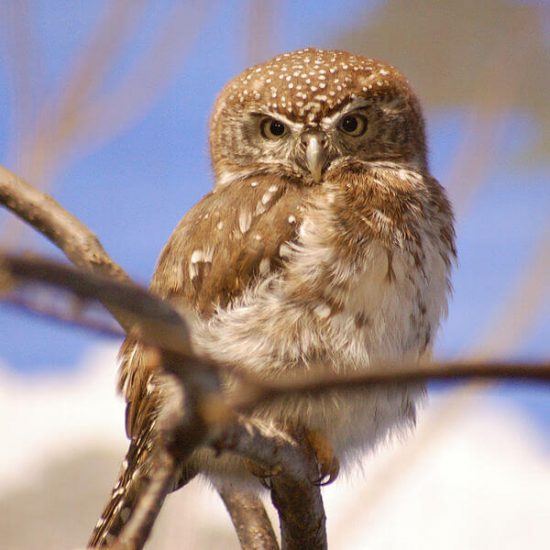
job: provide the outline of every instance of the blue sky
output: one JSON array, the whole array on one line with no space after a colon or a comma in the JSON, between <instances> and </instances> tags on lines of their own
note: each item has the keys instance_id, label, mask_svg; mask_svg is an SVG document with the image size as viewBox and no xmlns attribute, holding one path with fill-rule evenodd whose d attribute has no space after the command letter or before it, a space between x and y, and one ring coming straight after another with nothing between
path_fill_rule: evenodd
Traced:
<instances>
[{"instance_id":1,"label":"blue sky","mask_svg":"<svg viewBox=\"0 0 550 550\"><path fill-rule=\"evenodd\" d=\"M207 148L207 123L211 105L224 83L247 65L250 59L246 36L248 2L234 1L214 3L201 34L179 66L169 87L144 117L101 147L75 159L53 182L52 192L59 201L94 230L113 257L138 280L147 283L160 250L178 220L212 185ZM457 225L460 262L454 277L455 292L448 319L441 332L437 350L440 356L450 357L467 350L499 315L499 307L534 251L550 210L549 165L524 167L498 161L488 171L486 184L477 191L466 213ZM0 306L0 361L19 372L71 369L89 346L99 342L95 336L33 318ZM33 2L33 26L40 45L40 69L30 80L47 96L63 83L73 58L96 21L105 2L41 1ZM267 53L311 45L321 46L351 24L366 2L330 0L320 9L319 1L281 2ZM458 109L426 111L433 172L443 183L463 137L466 112ZM550 356L550 301L549 294L515 356L538 359ZM116 85L118 73L128 67L149 41L169 2L156 2L140 31L107 80L106 87ZM506 128L498 153L503 160L529 144L536 130L533 122L513 112L506 121ZM17 160L8 156L8 144L12 136L12 91L9 85L0 86L0 159L17 172ZM550 416L549 394L538 389L515 391L504 391L544 426ZM38 235L23 242L26 247L50 253L56 252ZM0 81L10 82L9 65L4 53L0 63ZM0 222L4 222L8 214L1 212ZM383 2L371 2L372 8Z\"/></svg>"}]
</instances>

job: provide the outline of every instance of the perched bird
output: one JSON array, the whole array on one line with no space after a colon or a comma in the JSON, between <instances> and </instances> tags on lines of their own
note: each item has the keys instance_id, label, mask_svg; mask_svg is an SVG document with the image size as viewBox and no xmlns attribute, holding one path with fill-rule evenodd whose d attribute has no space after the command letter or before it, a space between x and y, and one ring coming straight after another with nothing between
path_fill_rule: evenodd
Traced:
<instances>
[{"instance_id":1,"label":"perched bird","mask_svg":"<svg viewBox=\"0 0 550 550\"><path fill-rule=\"evenodd\" d=\"M225 86L215 105L210 126L210 149L215 178L215 188L184 216L162 252L151 288L157 295L196 313L193 344L197 350L222 363L234 364L268 378L320 368L341 372L369 369L372 365L399 361L418 362L429 356L436 332L446 312L450 271L455 255L452 211L443 189L429 172L424 124L420 105L406 79L391 65L345 52L308 48L280 55L267 62L247 69ZM324 441L331 452L319 453L321 475L336 476L339 461L348 461L394 432L415 424L415 403L423 394L422 386L412 385L357 392L336 393L319 400L299 400L265 408L252 419L269 429L304 428L314 444ZM140 483L146 480L155 443L155 425L167 390L159 371L148 363L139 342L128 340L123 347L120 386L127 401L127 431L131 445L112 496L89 542L92 546L104 544L117 534L132 513ZM193 467L218 482L253 478L241 460L200 450L190 461Z\"/></svg>"}]
</instances>

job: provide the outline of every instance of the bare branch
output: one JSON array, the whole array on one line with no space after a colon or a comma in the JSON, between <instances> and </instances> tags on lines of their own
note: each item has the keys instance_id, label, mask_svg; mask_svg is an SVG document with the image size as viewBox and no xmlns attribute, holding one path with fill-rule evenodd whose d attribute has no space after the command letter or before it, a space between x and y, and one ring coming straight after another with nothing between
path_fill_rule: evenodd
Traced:
<instances>
[{"instance_id":1,"label":"bare branch","mask_svg":"<svg viewBox=\"0 0 550 550\"><path fill-rule=\"evenodd\" d=\"M69 279L73 281L71 289L76 295L85 298L95 297L103 302L126 331L138 329L138 336L151 338L154 344L164 350L162 368L175 374L185 387L189 381L190 373L194 373L199 380L193 379L189 385L191 399L187 400L187 406L193 408L192 414L186 416L186 423L202 416L194 414L206 393L218 382L217 377L210 365L202 364L200 369L181 370L181 356L189 353L188 332L187 325L181 315L165 303L136 286L128 284L128 276L107 254L93 233L85 226L50 197L38 191L9 171L0 166L0 201L21 218L34 227L58 246L75 265L99 273L109 278L73 271L69 274L63 265L51 269L49 283L66 289ZM139 505L141 510L125 535L128 540L145 541L157 516L167 491L169 475L160 468L158 477L143 501ZM182 464L197 445L209 436L202 422L195 422L193 426L174 425L171 432L167 431L167 451ZM259 504L248 512L250 516L256 515L258 523L265 523L265 513ZM27 269L38 281L49 267L42 262L41 269ZM128 301L120 300L120 296L133 297L130 301L139 306L137 311L134 307L127 308ZM0 268L7 269L5 259ZM12 271L8 278L16 274ZM65 269L62 274L58 269Z\"/></svg>"},{"instance_id":2,"label":"bare branch","mask_svg":"<svg viewBox=\"0 0 550 550\"><path fill-rule=\"evenodd\" d=\"M228 487L217 489L229 513L240 543L242 548L253 550L278 550L279 546L271 523L263 505L259 497L252 493L249 493Z\"/></svg>"},{"instance_id":3,"label":"bare branch","mask_svg":"<svg viewBox=\"0 0 550 550\"><path fill-rule=\"evenodd\" d=\"M167 303L151 294L145 289L133 283L117 281L100 274L81 271L59 263L36 258L32 259L4 255L0 260L0 269L15 282L22 281L45 284L57 288L62 288L85 300L98 300L119 319L124 319L125 326L142 338L144 342L173 352L190 354L188 328L184 318Z\"/></svg>"},{"instance_id":4,"label":"bare branch","mask_svg":"<svg viewBox=\"0 0 550 550\"><path fill-rule=\"evenodd\" d=\"M1 165L0 167L0 203L5 206L41 233L65 253L69 260L79 267L100 272L117 280L128 281L128 277L121 267L112 261L94 234L83 224L48 195L39 191Z\"/></svg>"},{"instance_id":5,"label":"bare branch","mask_svg":"<svg viewBox=\"0 0 550 550\"><path fill-rule=\"evenodd\" d=\"M336 390L361 391L376 386L382 386L416 383L428 381L487 380L505 379L524 382L535 382L550 383L550 361L536 363L514 362L464 362L435 363L428 365L404 364L391 364L376 367L371 370L341 374L312 375L308 374L290 379L282 378L274 382L258 381L235 396L231 402L232 407L243 413L249 412L260 406L278 400L301 396L316 397Z\"/></svg>"},{"instance_id":6,"label":"bare branch","mask_svg":"<svg viewBox=\"0 0 550 550\"><path fill-rule=\"evenodd\" d=\"M241 417L225 427L219 437L212 441L212 446L218 450L227 450L250 459L266 468L270 473L272 500L279 514L281 529L282 549L326 548L325 514L320 489L314 482L318 476L317 464L311 449L292 439L286 433L266 433L263 429Z\"/></svg>"},{"instance_id":7,"label":"bare branch","mask_svg":"<svg viewBox=\"0 0 550 550\"><path fill-rule=\"evenodd\" d=\"M274 480L271 493L272 501L279 515L281 530L282 550L301 550L305 548L313 548L321 550L327 548L326 525L326 518L320 488L307 480L302 479L297 483L284 478L278 478Z\"/></svg>"},{"instance_id":8,"label":"bare branch","mask_svg":"<svg viewBox=\"0 0 550 550\"><path fill-rule=\"evenodd\" d=\"M550 383L550 362L544 361L536 364L523 362L456 361L452 362L423 365L401 363L380 365L368 371L356 371L339 374L329 373L324 374L310 373L297 377L283 378L268 382L229 366L223 366L238 376L242 384L240 390L231 397L230 406L241 413L249 413L262 404L299 395L314 397L334 390L361 391L376 385L390 385L414 383L429 381L490 380L503 379ZM190 360L187 325L183 316L166 302L152 294L147 290L134 284L110 280L103 276L77 270L59 263L39 258L24 258L12 256L0 256L0 268L17 283L23 281L49 285L67 290L84 300L97 300L126 317L138 331L137 336L146 343L171 352L185 355ZM216 367L210 362L193 359L203 366Z\"/></svg>"},{"instance_id":9,"label":"bare branch","mask_svg":"<svg viewBox=\"0 0 550 550\"><path fill-rule=\"evenodd\" d=\"M23 295L11 294L2 298L3 303L14 308L35 316L48 319L64 325L69 325L75 327L104 336L112 338L120 339L124 338L125 334L109 317L110 322L86 317L80 310L78 311L67 311L61 308L58 303L55 307L44 304L42 300L32 300Z\"/></svg>"}]
</instances>

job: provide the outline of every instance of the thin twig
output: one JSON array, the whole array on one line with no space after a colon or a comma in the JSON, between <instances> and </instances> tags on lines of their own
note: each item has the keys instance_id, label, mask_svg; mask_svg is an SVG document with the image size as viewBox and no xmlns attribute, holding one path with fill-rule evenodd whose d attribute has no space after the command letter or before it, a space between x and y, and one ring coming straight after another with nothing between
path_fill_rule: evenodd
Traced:
<instances>
[{"instance_id":1,"label":"thin twig","mask_svg":"<svg viewBox=\"0 0 550 550\"><path fill-rule=\"evenodd\" d=\"M0 268L3 273L17 282L22 281L45 284L57 288L62 288L85 300L98 300L119 319L124 319L125 327L129 328L147 343L168 350L184 354L190 354L188 326L183 317L166 302L154 296L145 289L133 283L114 280L103 275L82 271L61 263L37 258L23 258L8 255L0 257Z\"/></svg>"},{"instance_id":2,"label":"thin twig","mask_svg":"<svg viewBox=\"0 0 550 550\"><path fill-rule=\"evenodd\" d=\"M315 397L334 391L363 391L374 386L387 386L432 381L487 380L511 380L521 382L535 382L550 383L550 361L532 363L522 362L463 362L434 363L429 365L421 365L402 363L376 367L371 370L340 374L308 374L291 379L283 379L273 382L258 382L236 394L229 404L236 410L245 414L273 401L301 396Z\"/></svg>"},{"instance_id":3,"label":"thin twig","mask_svg":"<svg viewBox=\"0 0 550 550\"><path fill-rule=\"evenodd\" d=\"M76 312L66 311L62 310L58 307L50 307L38 302L38 303L21 295L14 294L2 297L2 303L29 314L65 325L79 328L88 332L92 332L103 336L120 340L125 337L125 333L112 322L104 321L86 317Z\"/></svg>"}]
</instances>

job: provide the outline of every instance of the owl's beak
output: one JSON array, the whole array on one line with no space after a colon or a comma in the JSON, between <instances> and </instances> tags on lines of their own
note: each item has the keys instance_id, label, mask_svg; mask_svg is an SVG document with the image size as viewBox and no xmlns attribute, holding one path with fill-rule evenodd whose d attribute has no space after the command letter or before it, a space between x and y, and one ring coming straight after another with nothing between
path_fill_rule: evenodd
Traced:
<instances>
[{"instance_id":1,"label":"owl's beak","mask_svg":"<svg viewBox=\"0 0 550 550\"><path fill-rule=\"evenodd\" d=\"M302 136L302 142L305 146L306 165L314 181L318 183L321 181L322 173L326 158L326 151L325 149L326 139L324 135L320 133L307 133Z\"/></svg>"}]
</instances>

